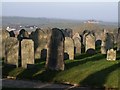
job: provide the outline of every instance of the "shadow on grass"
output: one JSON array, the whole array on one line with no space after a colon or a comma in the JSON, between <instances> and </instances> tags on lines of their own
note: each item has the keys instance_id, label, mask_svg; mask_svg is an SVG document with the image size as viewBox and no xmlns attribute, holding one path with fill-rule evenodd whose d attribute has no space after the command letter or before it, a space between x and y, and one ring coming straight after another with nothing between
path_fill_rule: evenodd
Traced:
<instances>
[{"instance_id":1,"label":"shadow on grass","mask_svg":"<svg viewBox=\"0 0 120 90\"><path fill-rule=\"evenodd\" d=\"M43 82L47 82L45 81L49 82L53 82L54 81L54 77L61 71L49 70L44 70L42 73L38 74L33 77L35 80L39 80Z\"/></svg>"},{"instance_id":2,"label":"shadow on grass","mask_svg":"<svg viewBox=\"0 0 120 90\"><path fill-rule=\"evenodd\" d=\"M45 64L45 62L41 62L41 63L36 64L34 67L25 69L18 75L17 74L17 78L26 79L33 79L34 73L35 75L38 71L42 71L46 68L44 68Z\"/></svg>"},{"instance_id":3,"label":"shadow on grass","mask_svg":"<svg viewBox=\"0 0 120 90\"><path fill-rule=\"evenodd\" d=\"M84 56L81 57L84 59L82 59L77 61L71 62L66 64L66 69L69 69L75 66L82 64L84 64L91 61L97 61L102 59L106 57L106 55L99 54L95 54L95 55L91 57L87 57L89 55L87 54ZM86 57L87 58L83 58L84 57L86 56Z\"/></svg>"},{"instance_id":4,"label":"shadow on grass","mask_svg":"<svg viewBox=\"0 0 120 90\"><path fill-rule=\"evenodd\" d=\"M116 60L120 60L120 51L117 51L117 56Z\"/></svg>"},{"instance_id":5,"label":"shadow on grass","mask_svg":"<svg viewBox=\"0 0 120 90\"><path fill-rule=\"evenodd\" d=\"M84 53L82 54L76 54L75 56L75 60L80 59L81 59L92 56L95 54L90 54Z\"/></svg>"},{"instance_id":6,"label":"shadow on grass","mask_svg":"<svg viewBox=\"0 0 120 90\"><path fill-rule=\"evenodd\" d=\"M4 64L2 67L2 77L5 78L10 74L8 73L12 71L17 67L14 65L10 65Z\"/></svg>"},{"instance_id":7,"label":"shadow on grass","mask_svg":"<svg viewBox=\"0 0 120 90\"><path fill-rule=\"evenodd\" d=\"M85 86L93 86L104 87L104 83L105 84L107 79L109 75L109 74L118 69L118 68L120 64L120 63L116 63L118 64L115 64L111 66L100 71L94 73L90 75L82 81L81 80L80 85ZM112 84L112 81L111 82Z\"/></svg>"}]
</instances>

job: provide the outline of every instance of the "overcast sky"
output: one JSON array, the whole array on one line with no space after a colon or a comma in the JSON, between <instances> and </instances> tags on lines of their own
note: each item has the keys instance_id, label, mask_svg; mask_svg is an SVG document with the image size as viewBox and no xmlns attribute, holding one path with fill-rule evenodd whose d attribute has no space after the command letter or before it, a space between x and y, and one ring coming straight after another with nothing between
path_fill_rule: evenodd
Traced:
<instances>
[{"instance_id":1,"label":"overcast sky","mask_svg":"<svg viewBox=\"0 0 120 90\"><path fill-rule=\"evenodd\" d=\"M33 17L38 17L55 18L59 18L72 19L81 20L94 19L98 20L107 21L117 22L118 18L118 3L116 2L75 2L58 2L54 3L56 2L3 2L2 5L2 15L5 16L16 16Z\"/></svg>"}]
</instances>

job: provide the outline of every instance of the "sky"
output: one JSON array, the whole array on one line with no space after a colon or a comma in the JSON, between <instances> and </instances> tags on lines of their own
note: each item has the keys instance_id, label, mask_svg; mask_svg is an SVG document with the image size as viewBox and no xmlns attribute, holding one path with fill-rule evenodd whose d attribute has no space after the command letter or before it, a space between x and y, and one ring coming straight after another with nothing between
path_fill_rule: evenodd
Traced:
<instances>
[{"instance_id":1,"label":"sky","mask_svg":"<svg viewBox=\"0 0 120 90\"><path fill-rule=\"evenodd\" d=\"M32 17L38 17L55 18L70 19L79 20L85 20L92 19L104 21L113 22L117 22L118 20L118 2L2 2L2 16L15 16Z\"/></svg>"}]
</instances>

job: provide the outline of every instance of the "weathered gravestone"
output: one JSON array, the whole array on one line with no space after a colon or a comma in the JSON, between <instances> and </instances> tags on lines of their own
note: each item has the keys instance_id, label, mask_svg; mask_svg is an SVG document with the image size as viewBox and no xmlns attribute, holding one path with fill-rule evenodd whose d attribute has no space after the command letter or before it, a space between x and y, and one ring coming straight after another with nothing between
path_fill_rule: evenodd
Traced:
<instances>
[{"instance_id":1,"label":"weathered gravestone","mask_svg":"<svg viewBox=\"0 0 120 90\"><path fill-rule=\"evenodd\" d=\"M120 33L118 33L117 38L117 51L120 51Z\"/></svg>"},{"instance_id":2,"label":"weathered gravestone","mask_svg":"<svg viewBox=\"0 0 120 90\"><path fill-rule=\"evenodd\" d=\"M101 46L101 54L106 54L107 53L106 44L106 39L107 41L106 37L107 39L107 34L105 33L106 34L102 33L101 32L101 37L102 41Z\"/></svg>"},{"instance_id":3,"label":"weathered gravestone","mask_svg":"<svg viewBox=\"0 0 120 90\"><path fill-rule=\"evenodd\" d=\"M86 43L85 44L85 48L86 52L90 54L94 54L95 52L95 37L92 33L88 33L90 34L87 34L85 39Z\"/></svg>"},{"instance_id":4,"label":"weathered gravestone","mask_svg":"<svg viewBox=\"0 0 120 90\"><path fill-rule=\"evenodd\" d=\"M116 50L112 49L111 49L107 51L107 60L110 61L115 61L116 59Z\"/></svg>"},{"instance_id":5,"label":"weathered gravestone","mask_svg":"<svg viewBox=\"0 0 120 90\"><path fill-rule=\"evenodd\" d=\"M64 33L65 37L71 37L72 39L73 34L73 30L69 28L66 28L65 31L65 35Z\"/></svg>"},{"instance_id":6,"label":"weathered gravestone","mask_svg":"<svg viewBox=\"0 0 120 90\"><path fill-rule=\"evenodd\" d=\"M90 31L88 30L84 30L82 34L82 40L83 38L82 43L84 46L86 42L86 40L85 42L86 38L86 35L90 33Z\"/></svg>"},{"instance_id":7,"label":"weathered gravestone","mask_svg":"<svg viewBox=\"0 0 120 90\"><path fill-rule=\"evenodd\" d=\"M2 59L2 29L0 29L0 59Z\"/></svg>"},{"instance_id":8,"label":"weathered gravestone","mask_svg":"<svg viewBox=\"0 0 120 90\"><path fill-rule=\"evenodd\" d=\"M74 45L73 40L69 37L65 37L65 44L64 55L65 59L68 59L73 60L74 58ZM67 56L68 56L68 57L67 58Z\"/></svg>"},{"instance_id":9,"label":"weathered gravestone","mask_svg":"<svg viewBox=\"0 0 120 90\"><path fill-rule=\"evenodd\" d=\"M46 67L47 69L56 70L64 70L64 42L65 38L64 40L64 35L62 31L61 30L57 28L53 28L51 31L51 35L48 43L48 54L47 52L48 56L47 54Z\"/></svg>"},{"instance_id":10,"label":"weathered gravestone","mask_svg":"<svg viewBox=\"0 0 120 90\"><path fill-rule=\"evenodd\" d=\"M38 28L38 30L37 28L32 37L32 38L34 42L35 58L36 59L46 59L47 55L47 47L48 35L43 31L45 30L42 30Z\"/></svg>"},{"instance_id":11,"label":"weathered gravestone","mask_svg":"<svg viewBox=\"0 0 120 90\"><path fill-rule=\"evenodd\" d=\"M21 29L17 37L19 41L20 40L21 42L22 39L26 39L29 38L29 34L28 33L25 29Z\"/></svg>"},{"instance_id":12,"label":"weathered gravestone","mask_svg":"<svg viewBox=\"0 0 120 90\"><path fill-rule=\"evenodd\" d=\"M109 33L107 33L106 44L106 48L107 50L112 49L113 49L114 43L114 38L113 34Z\"/></svg>"},{"instance_id":13,"label":"weathered gravestone","mask_svg":"<svg viewBox=\"0 0 120 90\"><path fill-rule=\"evenodd\" d=\"M12 31L9 32L10 36L11 37L15 37L15 33Z\"/></svg>"},{"instance_id":14,"label":"weathered gravestone","mask_svg":"<svg viewBox=\"0 0 120 90\"><path fill-rule=\"evenodd\" d=\"M28 39L23 39L21 42L21 57L22 63L22 67L27 68L28 65L30 65L34 64L34 42L32 40Z\"/></svg>"},{"instance_id":15,"label":"weathered gravestone","mask_svg":"<svg viewBox=\"0 0 120 90\"><path fill-rule=\"evenodd\" d=\"M113 48L114 46L114 36L113 35L109 33L104 33L106 34L102 34L102 38L101 51L102 54L106 54L107 52L107 50L109 50Z\"/></svg>"},{"instance_id":16,"label":"weathered gravestone","mask_svg":"<svg viewBox=\"0 0 120 90\"><path fill-rule=\"evenodd\" d=\"M74 37L74 54L81 54L81 45L80 38L76 37L75 39Z\"/></svg>"},{"instance_id":17,"label":"weathered gravestone","mask_svg":"<svg viewBox=\"0 0 120 90\"><path fill-rule=\"evenodd\" d=\"M75 39L73 38L77 38L81 39L80 35L78 34L80 33L75 33L72 38Z\"/></svg>"},{"instance_id":18,"label":"weathered gravestone","mask_svg":"<svg viewBox=\"0 0 120 90\"><path fill-rule=\"evenodd\" d=\"M2 48L1 46L2 50L2 58L6 57L5 56L5 44L6 40L10 37L9 32L6 30L2 30Z\"/></svg>"},{"instance_id":19,"label":"weathered gravestone","mask_svg":"<svg viewBox=\"0 0 120 90\"><path fill-rule=\"evenodd\" d=\"M18 68L18 63L19 65L18 60L19 56L18 58L19 52L19 40L18 42L17 38L11 37L9 37L6 42L5 45L5 63L13 65L16 65Z\"/></svg>"}]
</instances>

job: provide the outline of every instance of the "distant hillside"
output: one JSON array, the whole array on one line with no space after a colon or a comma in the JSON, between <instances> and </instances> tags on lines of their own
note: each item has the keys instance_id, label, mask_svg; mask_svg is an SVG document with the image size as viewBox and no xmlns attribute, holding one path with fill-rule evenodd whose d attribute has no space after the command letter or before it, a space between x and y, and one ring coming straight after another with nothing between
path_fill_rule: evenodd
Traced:
<instances>
[{"instance_id":1,"label":"distant hillside","mask_svg":"<svg viewBox=\"0 0 120 90\"><path fill-rule=\"evenodd\" d=\"M22 17L8 17L4 16L3 18L2 16L2 25L3 27L21 25L25 26L26 25L35 25L41 28L48 27L52 27L50 28L56 27L64 29L65 28L71 28L75 30L73 31L78 31L76 32L82 31L86 29L95 30L100 30L104 28L110 29L113 30L117 28L117 23L108 22L98 21L100 22L96 24L92 24L84 23L84 20L72 20L62 19L46 18L38 18Z\"/></svg>"},{"instance_id":2,"label":"distant hillside","mask_svg":"<svg viewBox=\"0 0 120 90\"><path fill-rule=\"evenodd\" d=\"M3 26L14 25L31 25L44 26L48 26L46 25L51 26L63 27L62 26L64 27L68 25L69 26L73 25L74 23L74 25L79 24L83 21L68 20L60 19L45 18L36 18L22 17L2 17L2 22Z\"/></svg>"}]
</instances>

